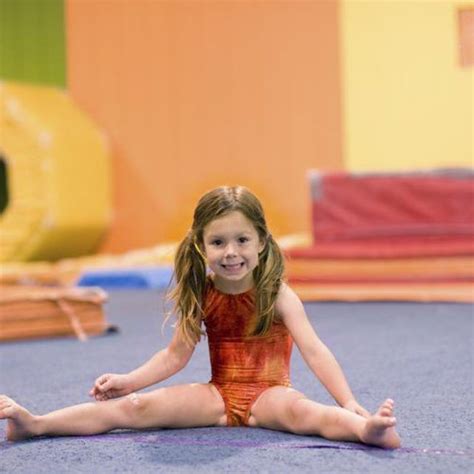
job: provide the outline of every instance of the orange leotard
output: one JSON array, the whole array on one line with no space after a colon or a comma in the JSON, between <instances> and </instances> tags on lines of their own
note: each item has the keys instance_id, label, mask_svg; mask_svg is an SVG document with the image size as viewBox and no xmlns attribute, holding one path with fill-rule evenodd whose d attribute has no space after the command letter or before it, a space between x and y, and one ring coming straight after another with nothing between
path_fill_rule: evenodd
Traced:
<instances>
[{"instance_id":1,"label":"orange leotard","mask_svg":"<svg viewBox=\"0 0 474 474\"><path fill-rule=\"evenodd\" d=\"M266 336L247 336L249 330L255 322L255 290L250 290L244 293L234 295L220 292L209 278L204 301L204 322L208 338L212 374L211 383L218 389L225 403L228 426L247 425L252 405L261 393L268 388L276 385L291 386L289 376L289 365L293 341L285 325L281 322L274 322Z\"/></svg>"}]
</instances>

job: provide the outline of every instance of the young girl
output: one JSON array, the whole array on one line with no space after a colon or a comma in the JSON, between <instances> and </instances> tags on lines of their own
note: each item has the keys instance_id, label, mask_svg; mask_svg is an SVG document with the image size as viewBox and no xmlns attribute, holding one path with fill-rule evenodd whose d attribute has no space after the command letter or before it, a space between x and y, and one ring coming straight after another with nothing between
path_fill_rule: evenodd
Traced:
<instances>
[{"instance_id":1,"label":"young girl","mask_svg":"<svg viewBox=\"0 0 474 474\"><path fill-rule=\"evenodd\" d=\"M387 399L372 416L356 401L339 365L330 351L320 340L309 322L299 298L282 280L284 266L281 251L267 228L261 204L253 194L243 187L220 187L205 194L200 200L195 211L192 228L179 246L175 259L176 285L172 293L178 320L173 337L168 347L158 352L142 366L127 374L104 374L96 380L90 394L97 402L78 405L55 411L43 416L35 416L6 396L0 396L0 418L8 419L7 438L12 441L40 435L91 435L119 428L137 429L218 426L251 426L308 435L317 435L333 440L355 441L391 449L400 447L400 439L394 427L393 400ZM141 389L166 379L185 367L203 333L202 324L207 332L213 377L209 383L196 383L162 388L146 393L136 393ZM293 340L297 345L307 364L341 407L326 406L310 400L291 386L289 375L289 363Z\"/></svg>"}]
</instances>

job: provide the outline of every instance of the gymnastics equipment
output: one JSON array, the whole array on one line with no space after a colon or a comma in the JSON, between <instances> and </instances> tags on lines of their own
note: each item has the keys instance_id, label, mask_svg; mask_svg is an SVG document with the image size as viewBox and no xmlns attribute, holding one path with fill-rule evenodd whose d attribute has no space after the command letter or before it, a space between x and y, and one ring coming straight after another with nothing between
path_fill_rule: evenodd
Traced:
<instances>
[{"instance_id":1,"label":"gymnastics equipment","mask_svg":"<svg viewBox=\"0 0 474 474\"><path fill-rule=\"evenodd\" d=\"M57 88L8 82L1 82L0 90L0 261L56 260L63 257L70 257L92 253L109 225L111 214L109 163L108 149L104 137L64 91Z\"/></svg>"},{"instance_id":2,"label":"gymnastics equipment","mask_svg":"<svg viewBox=\"0 0 474 474\"><path fill-rule=\"evenodd\" d=\"M13 340L76 335L79 340L84 341L90 336L102 334L113 328L106 323L103 309L103 305L107 298L107 294L99 288L56 288L34 287L11 287L3 286L0 293L0 342Z\"/></svg>"},{"instance_id":3,"label":"gymnastics equipment","mask_svg":"<svg viewBox=\"0 0 474 474\"><path fill-rule=\"evenodd\" d=\"M287 250L288 261L287 270L289 281L304 300L346 299L351 301L374 300L448 301L469 302L474 301L474 171L470 169L440 169L408 173L322 173L312 170L309 174L312 202L312 245Z\"/></svg>"},{"instance_id":4,"label":"gymnastics equipment","mask_svg":"<svg viewBox=\"0 0 474 474\"><path fill-rule=\"evenodd\" d=\"M173 266L158 266L156 267L126 268L118 268L89 270L82 274L77 282L77 286L97 286L109 290L134 289L165 289L169 287L173 274Z\"/></svg>"},{"instance_id":5,"label":"gymnastics equipment","mask_svg":"<svg viewBox=\"0 0 474 474\"><path fill-rule=\"evenodd\" d=\"M344 173L324 174L314 171L309 174L312 199L312 224L314 247L308 250L308 255L317 255L319 248L324 255L338 256L389 257L447 255L474 255L474 171L469 169L453 169L406 173Z\"/></svg>"},{"instance_id":6,"label":"gymnastics equipment","mask_svg":"<svg viewBox=\"0 0 474 474\"><path fill-rule=\"evenodd\" d=\"M174 255L179 243L163 243L152 247L131 250L122 254L103 254L64 259L53 262L10 262L0 265L0 285L30 285L53 286L69 286L76 285L81 276L90 272L103 270L112 271L123 269L159 267L172 267ZM307 243L307 240L291 238L290 242Z\"/></svg>"}]
</instances>

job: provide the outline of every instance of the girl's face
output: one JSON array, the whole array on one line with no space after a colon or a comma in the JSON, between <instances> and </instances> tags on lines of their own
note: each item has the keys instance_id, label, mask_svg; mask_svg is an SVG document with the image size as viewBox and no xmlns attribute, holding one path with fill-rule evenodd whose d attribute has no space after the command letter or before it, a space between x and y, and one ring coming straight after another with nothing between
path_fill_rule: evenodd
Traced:
<instances>
[{"instance_id":1,"label":"girl's face","mask_svg":"<svg viewBox=\"0 0 474 474\"><path fill-rule=\"evenodd\" d=\"M259 263L259 253L264 249L264 245L252 223L239 211L233 211L210 222L204 229L203 235L204 251L209 267L215 275L214 281L218 289L230 293L238 293L246 291L253 287L253 271Z\"/></svg>"}]
</instances>

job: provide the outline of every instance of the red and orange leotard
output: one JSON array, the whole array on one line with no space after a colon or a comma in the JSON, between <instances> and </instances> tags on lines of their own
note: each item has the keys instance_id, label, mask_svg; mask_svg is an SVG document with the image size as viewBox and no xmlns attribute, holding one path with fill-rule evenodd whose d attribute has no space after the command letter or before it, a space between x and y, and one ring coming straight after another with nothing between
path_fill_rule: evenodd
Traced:
<instances>
[{"instance_id":1,"label":"red and orange leotard","mask_svg":"<svg viewBox=\"0 0 474 474\"><path fill-rule=\"evenodd\" d=\"M204 322L208 338L212 375L211 383L217 388L223 398L226 408L228 426L238 426L247 425L252 405L261 393L268 388L276 385L291 386L289 376L289 365L293 341L285 325L281 322L276 321L265 336L247 336L255 321L255 289L239 294L225 294L216 289L213 282L209 278L204 301Z\"/></svg>"}]
</instances>

